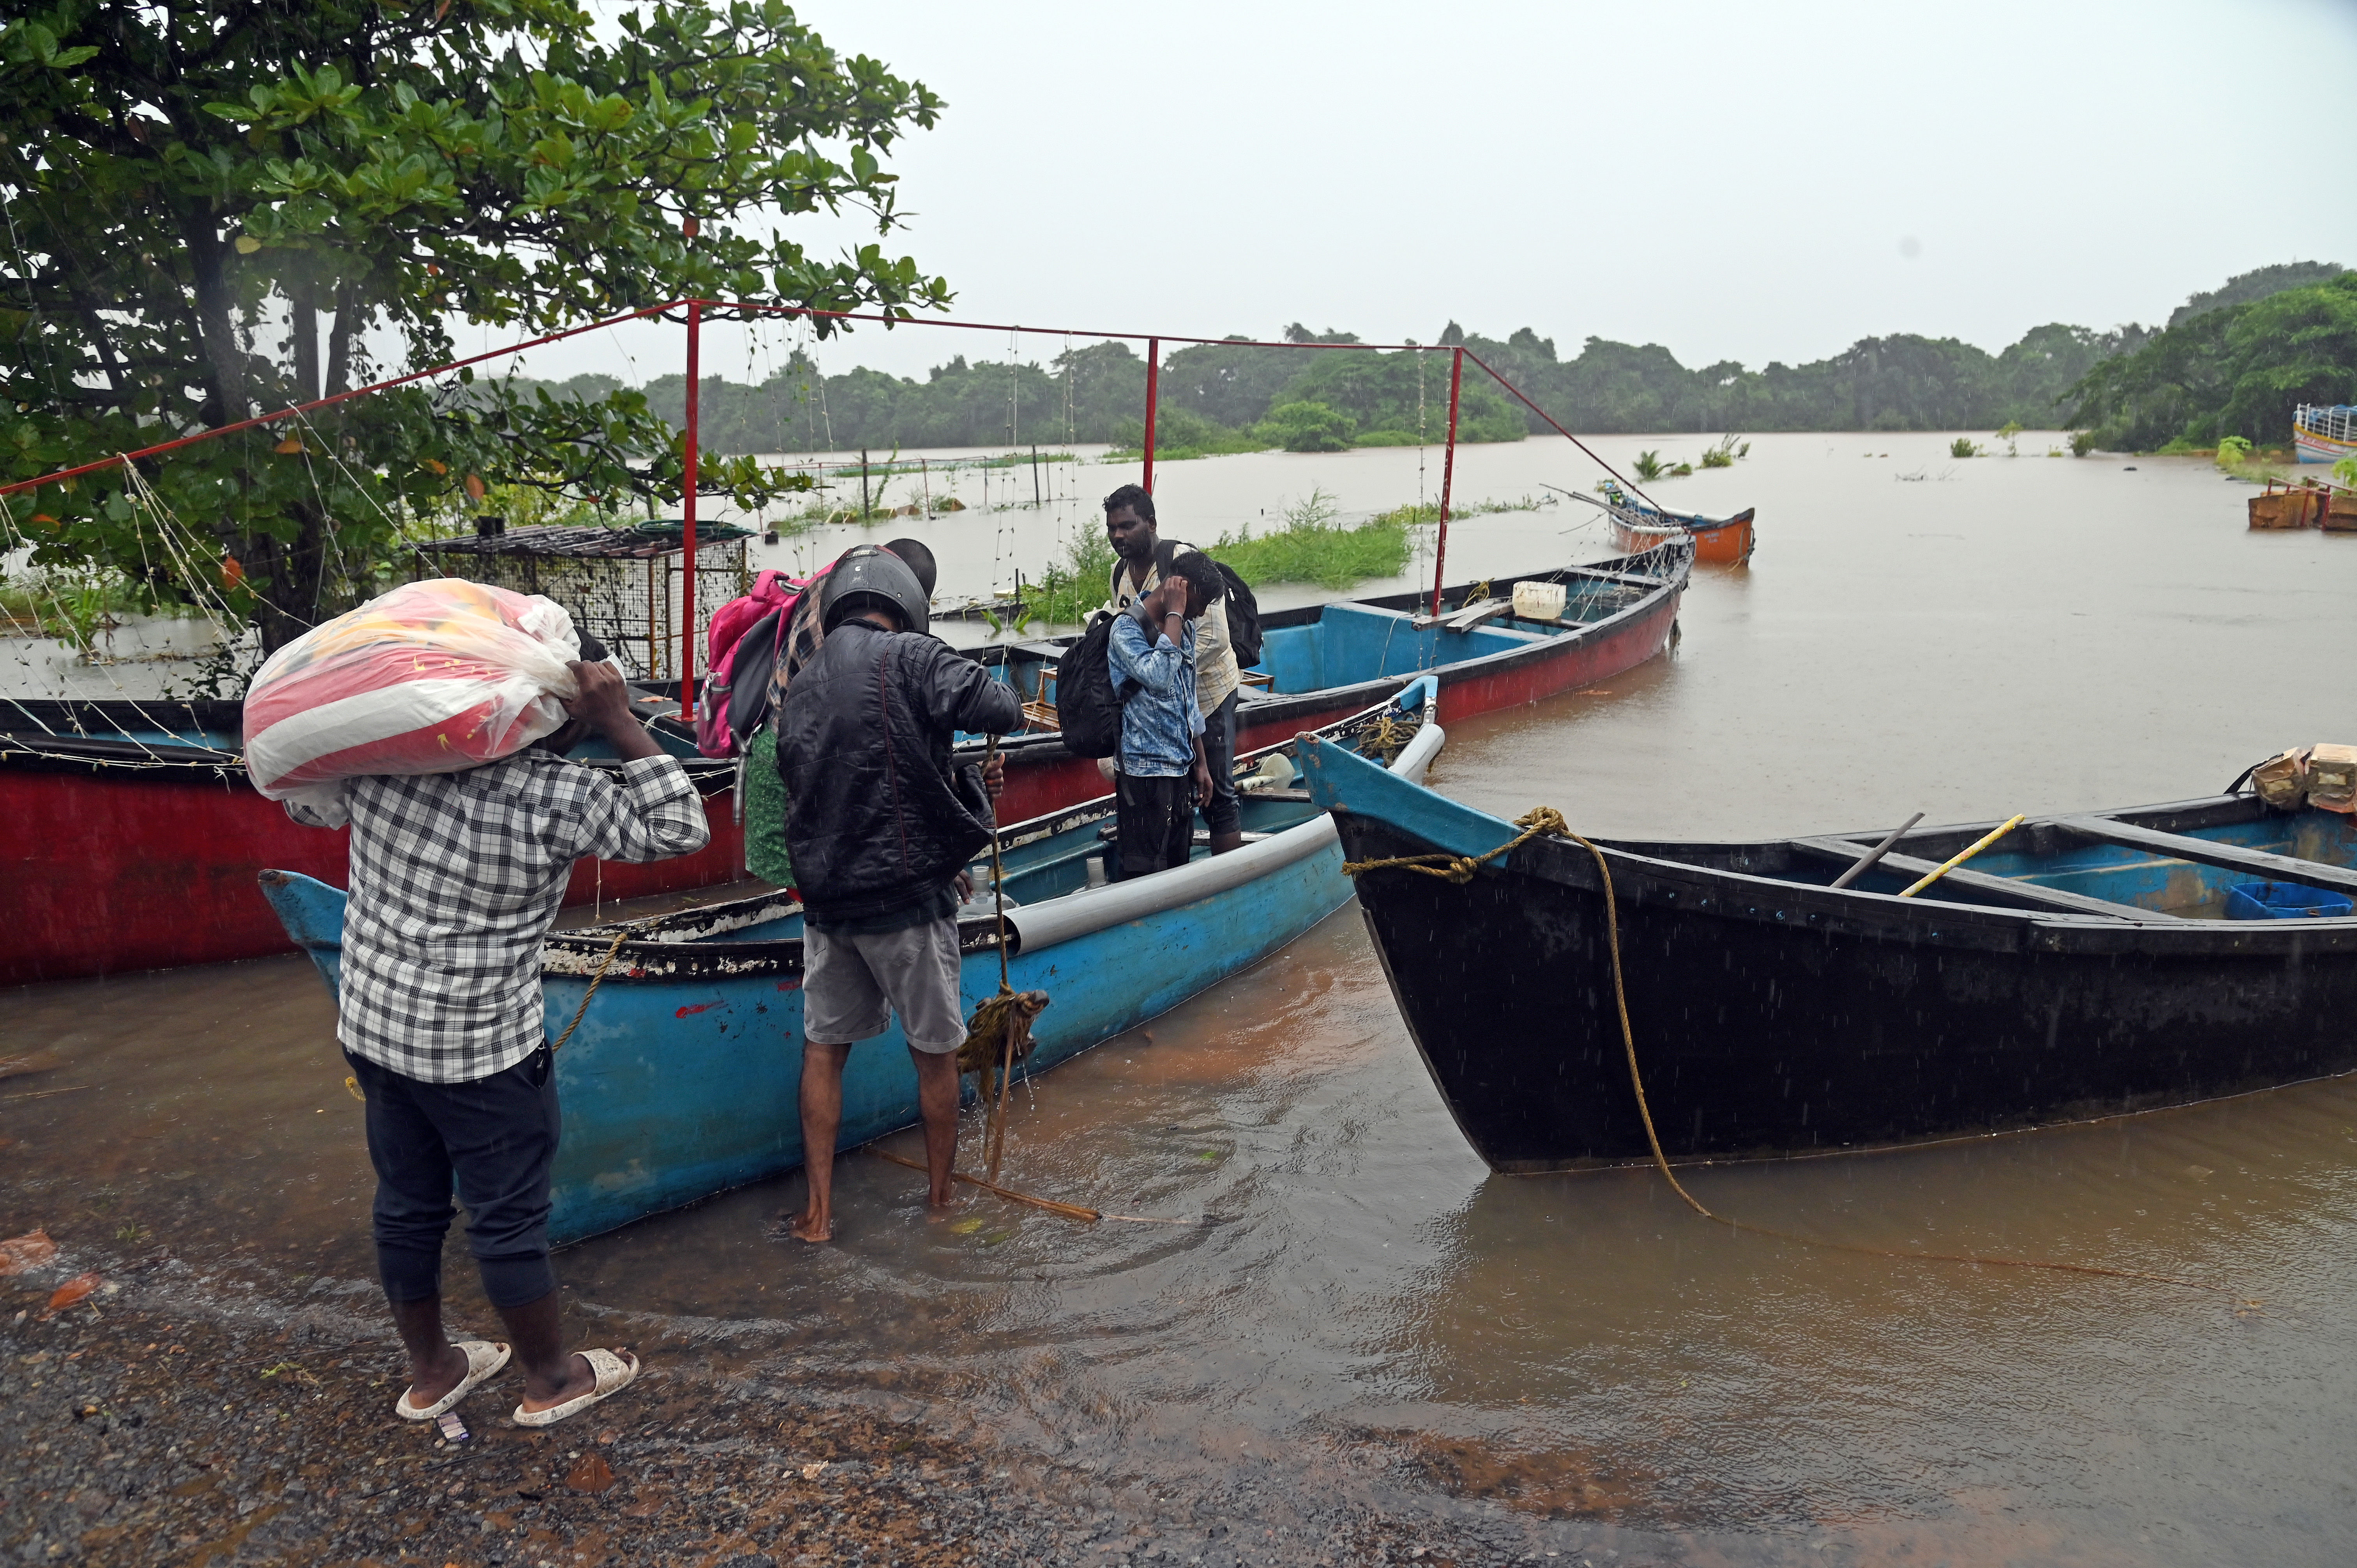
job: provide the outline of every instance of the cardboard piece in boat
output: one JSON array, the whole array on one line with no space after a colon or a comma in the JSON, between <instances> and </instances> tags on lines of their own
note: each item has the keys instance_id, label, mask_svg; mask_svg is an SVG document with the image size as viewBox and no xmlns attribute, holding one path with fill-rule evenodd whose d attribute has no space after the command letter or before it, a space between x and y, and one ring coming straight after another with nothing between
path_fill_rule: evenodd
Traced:
<instances>
[{"instance_id":1,"label":"cardboard piece in boat","mask_svg":"<svg viewBox=\"0 0 2357 1568\"><path fill-rule=\"evenodd\" d=\"M2254 788L2266 804L2278 810L2296 811L2307 806L2343 813L2357 813L2357 746L2319 744L2286 750L2253 768L2250 777Z\"/></svg>"}]
</instances>

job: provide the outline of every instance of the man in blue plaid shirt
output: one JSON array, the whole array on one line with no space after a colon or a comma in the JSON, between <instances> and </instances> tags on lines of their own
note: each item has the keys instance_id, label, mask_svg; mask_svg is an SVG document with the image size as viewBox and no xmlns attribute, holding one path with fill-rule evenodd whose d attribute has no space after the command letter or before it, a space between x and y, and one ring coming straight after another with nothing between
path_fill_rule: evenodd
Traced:
<instances>
[{"instance_id":1,"label":"man in blue plaid shirt","mask_svg":"<svg viewBox=\"0 0 2357 1568\"><path fill-rule=\"evenodd\" d=\"M525 752L457 773L348 779L337 811L287 803L298 822L350 827L350 883L341 961L339 1039L365 1097L369 1150L379 1178L372 1221L382 1279L410 1360L410 1385L394 1408L404 1419L431 1420L505 1364L510 1348L476 1341L452 1345L442 1329L439 1265L455 1190L468 1210L468 1236L487 1296L501 1316L526 1376L519 1423L545 1425L602 1399L635 1378L638 1360L603 1350L565 1353L546 1231L560 1118L541 992L541 950L577 859L647 862L696 852L710 837L703 805L679 762L662 753L630 711L627 687L610 663L573 662L580 691L565 726ZM618 776L566 760L564 753L595 729L624 761Z\"/></svg>"}]
</instances>

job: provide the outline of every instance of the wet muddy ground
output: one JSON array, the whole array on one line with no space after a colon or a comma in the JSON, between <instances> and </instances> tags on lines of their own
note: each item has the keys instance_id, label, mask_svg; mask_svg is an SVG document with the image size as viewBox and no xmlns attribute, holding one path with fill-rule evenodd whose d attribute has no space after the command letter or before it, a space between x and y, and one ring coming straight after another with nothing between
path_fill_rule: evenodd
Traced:
<instances>
[{"instance_id":1,"label":"wet muddy ground","mask_svg":"<svg viewBox=\"0 0 2357 1568\"><path fill-rule=\"evenodd\" d=\"M731 1193L569 1249L558 1262L578 1343L637 1345L651 1380L568 1430L527 1439L479 1395L461 1464L384 1411L399 1363L369 1274L366 1164L323 989L300 959L32 988L0 996L0 1236L46 1225L65 1255L0 1283L0 1558L176 1563L634 1561L1365 1562L1803 1563L2328 1563L2357 1555L2357 1084L2340 1079L2118 1122L1889 1154L1696 1172L1695 1194L1720 1213L1857 1247L2040 1256L2183 1277L2215 1289L1907 1262L1710 1227L1644 1172L1494 1177L1469 1153L1425 1075L1349 910L1254 971L1042 1079L1018 1106L1007 1171L1027 1190L1187 1224L1086 1227L989 1200L928 1226L909 1172L855 1155L840 1168L841 1244L810 1251L772 1238L797 1177ZM2240 489L2192 463L1942 462L1932 436L1852 438L1890 460L1781 437L1672 504L1761 506L1761 555L1748 571L1698 578L1677 654L1592 692L1455 726L1436 786L1508 814L1554 803L1587 832L1732 838L2199 795L2281 745L2356 737L2330 675L2357 656L2357 539L2244 534ZM50 1291L87 1269L120 1288L42 1321ZM373 1477L440 1497L415 1539ZM578 1453L603 1455L619 1481L597 1494L563 1487ZM489 1326L454 1239L454 1320Z\"/></svg>"}]
</instances>

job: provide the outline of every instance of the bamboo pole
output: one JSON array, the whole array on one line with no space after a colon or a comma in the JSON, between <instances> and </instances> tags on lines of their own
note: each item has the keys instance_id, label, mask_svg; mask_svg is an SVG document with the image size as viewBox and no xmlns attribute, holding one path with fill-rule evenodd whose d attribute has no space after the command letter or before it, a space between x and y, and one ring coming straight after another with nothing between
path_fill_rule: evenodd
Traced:
<instances>
[{"instance_id":1,"label":"bamboo pole","mask_svg":"<svg viewBox=\"0 0 2357 1568\"><path fill-rule=\"evenodd\" d=\"M2025 820L2025 814L2016 814L1971 845L1938 866L1898 895L1901 897L1910 897L2003 837Z\"/></svg>"}]
</instances>

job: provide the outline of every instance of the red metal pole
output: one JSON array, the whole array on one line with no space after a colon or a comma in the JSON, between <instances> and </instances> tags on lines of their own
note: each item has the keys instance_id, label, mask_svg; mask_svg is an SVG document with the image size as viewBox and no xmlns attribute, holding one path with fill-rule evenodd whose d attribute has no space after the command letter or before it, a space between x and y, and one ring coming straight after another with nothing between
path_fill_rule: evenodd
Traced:
<instances>
[{"instance_id":1,"label":"red metal pole","mask_svg":"<svg viewBox=\"0 0 2357 1568\"><path fill-rule=\"evenodd\" d=\"M689 300L687 308L686 383L684 411L684 455L680 708L683 720L694 721L696 624L695 569L698 464L698 406L699 403L701 300Z\"/></svg>"},{"instance_id":2,"label":"red metal pole","mask_svg":"<svg viewBox=\"0 0 2357 1568\"><path fill-rule=\"evenodd\" d=\"M1156 429L1158 409L1158 337L1148 339L1146 422L1143 446L1144 471L1143 487L1150 496L1154 488L1154 463L1156 445Z\"/></svg>"},{"instance_id":3,"label":"red metal pole","mask_svg":"<svg viewBox=\"0 0 2357 1568\"><path fill-rule=\"evenodd\" d=\"M1453 352L1443 479L1440 501L1434 583L1430 603L1430 615L1439 615L1448 527L1453 482L1453 466L1458 430L1464 349L1459 346Z\"/></svg>"}]
</instances>

